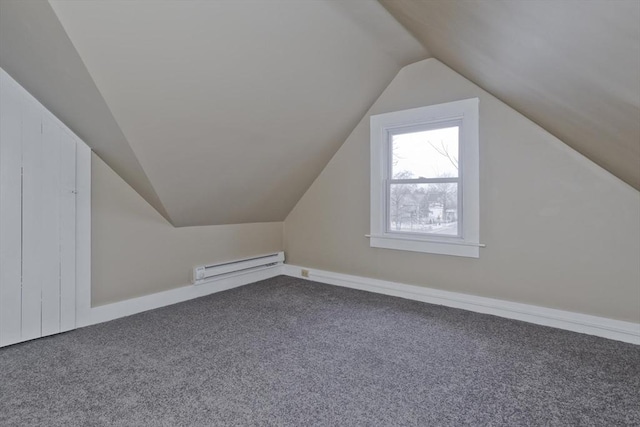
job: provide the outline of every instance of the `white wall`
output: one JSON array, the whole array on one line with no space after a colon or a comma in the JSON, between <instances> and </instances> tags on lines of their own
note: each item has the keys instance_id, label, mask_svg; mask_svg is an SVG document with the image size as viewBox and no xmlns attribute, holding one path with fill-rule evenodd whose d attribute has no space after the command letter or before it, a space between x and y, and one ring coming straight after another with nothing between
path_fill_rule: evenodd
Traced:
<instances>
[{"instance_id":1,"label":"white wall","mask_svg":"<svg viewBox=\"0 0 640 427\"><path fill-rule=\"evenodd\" d=\"M94 154L92 158L92 306L98 306L167 290L189 284L191 269L197 265L219 262L282 250L282 222L175 228L98 157Z\"/></svg>"},{"instance_id":2,"label":"white wall","mask_svg":"<svg viewBox=\"0 0 640 427\"><path fill-rule=\"evenodd\" d=\"M390 84L286 219L284 241L288 263L331 271L424 286L636 322L640 322L640 193L577 153L535 124L436 60L429 59L405 67ZM488 246L480 252L480 260L371 248L364 235L369 233L369 115L462 99L480 97L481 213L481 241Z\"/></svg>"}]
</instances>

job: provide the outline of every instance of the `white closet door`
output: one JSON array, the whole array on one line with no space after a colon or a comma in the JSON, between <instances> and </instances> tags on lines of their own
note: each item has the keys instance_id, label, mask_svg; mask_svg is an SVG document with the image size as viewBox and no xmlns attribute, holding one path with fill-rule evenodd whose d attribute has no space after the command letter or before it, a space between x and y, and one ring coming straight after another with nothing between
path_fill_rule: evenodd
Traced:
<instances>
[{"instance_id":1,"label":"white closet door","mask_svg":"<svg viewBox=\"0 0 640 427\"><path fill-rule=\"evenodd\" d=\"M76 198L77 191L76 182L76 157L77 144L74 138L65 132L60 142L60 188L61 194L59 198L60 208L60 284L60 332L66 331L75 328L76 324Z\"/></svg>"},{"instance_id":2,"label":"white closet door","mask_svg":"<svg viewBox=\"0 0 640 427\"><path fill-rule=\"evenodd\" d=\"M44 208L42 218L42 234L41 238L42 250L42 320L41 327L43 336L49 335L60 332L61 272L60 253L60 205L61 183L60 150L63 131L49 118L44 118L43 123L43 162L42 166L43 188L42 195Z\"/></svg>"},{"instance_id":3,"label":"white closet door","mask_svg":"<svg viewBox=\"0 0 640 427\"><path fill-rule=\"evenodd\" d=\"M86 236L78 240L77 231L77 195L78 146L88 153L89 149L22 88L0 69L0 347L76 328L77 259L80 259L81 271L88 269L89 259L77 256L77 241L88 247ZM89 182L82 184L84 195L79 209L83 223L89 221ZM90 278L83 273L81 281L87 288ZM89 163L89 154L81 156L81 162ZM81 170L86 170L89 166L83 163Z\"/></svg>"},{"instance_id":4,"label":"white closet door","mask_svg":"<svg viewBox=\"0 0 640 427\"><path fill-rule=\"evenodd\" d=\"M43 258L41 241L42 231L42 220L45 208L43 201L43 180L42 173L43 169L42 146L42 117L40 112L31 102L25 102L23 106L22 123L22 151L23 161L22 184L22 339L26 340L41 337L41 315L42 281L43 276L42 267Z\"/></svg>"},{"instance_id":5,"label":"white closet door","mask_svg":"<svg viewBox=\"0 0 640 427\"><path fill-rule=\"evenodd\" d=\"M22 196L21 191L22 145L21 141L22 127L21 95L15 86L2 74L0 78L0 346L8 345L21 341L21 327L21 314L22 298L21 291L22 259L21 244L22 208L21 204Z\"/></svg>"},{"instance_id":6,"label":"white closet door","mask_svg":"<svg viewBox=\"0 0 640 427\"><path fill-rule=\"evenodd\" d=\"M48 117L43 120L43 159L42 163L43 193L42 230L41 242L42 274L42 336L50 335L75 328L76 259L75 261L76 234L75 224L76 216L76 140Z\"/></svg>"}]
</instances>

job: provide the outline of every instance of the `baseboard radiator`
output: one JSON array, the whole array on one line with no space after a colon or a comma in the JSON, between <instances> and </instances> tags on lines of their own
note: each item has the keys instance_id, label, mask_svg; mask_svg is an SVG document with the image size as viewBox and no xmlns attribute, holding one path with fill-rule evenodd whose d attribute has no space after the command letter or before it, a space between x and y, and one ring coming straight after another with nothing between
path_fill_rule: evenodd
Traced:
<instances>
[{"instance_id":1,"label":"baseboard radiator","mask_svg":"<svg viewBox=\"0 0 640 427\"><path fill-rule=\"evenodd\" d=\"M245 272L268 268L283 264L284 260L284 252L279 252L220 263L194 267L192 271L192 284L197 285L215 280L220 278Z\"/></svg>"}]
</instances>

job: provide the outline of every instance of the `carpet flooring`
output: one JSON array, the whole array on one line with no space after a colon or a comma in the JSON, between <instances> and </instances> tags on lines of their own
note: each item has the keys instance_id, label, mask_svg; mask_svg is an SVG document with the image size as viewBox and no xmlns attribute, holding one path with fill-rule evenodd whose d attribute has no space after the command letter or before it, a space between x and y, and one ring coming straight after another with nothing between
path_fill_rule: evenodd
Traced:
<instances>
[{"instance_id":1,"label":"carpet flooring","mask_svg":"<svg viewBox=\"0 0 640 427\"><path fill-rule=\"evenodd\" d=\"M640 425L640 346L465 311L279 276L268 280L194 300L58 335L0 349L0 426L499 426L607 426Z\"/></svg>"}]
</instances>

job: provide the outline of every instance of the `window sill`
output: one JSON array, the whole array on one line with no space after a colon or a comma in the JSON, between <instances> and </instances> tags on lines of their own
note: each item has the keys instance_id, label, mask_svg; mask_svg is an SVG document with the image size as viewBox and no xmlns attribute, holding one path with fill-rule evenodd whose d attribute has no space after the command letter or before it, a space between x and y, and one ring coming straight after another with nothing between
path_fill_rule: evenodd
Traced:
<instances>
[{"instance_id":1,"label":"window sill","mask_svg":"<svg viewBox=\"0 0 640 427\"><path fill-rule=\"evenodd\" d=\"M370 247L428 253L457 256L462 257L479 258L479 248L485 246L481 244L468 242L461 239L453 239L449 241L438 239L421 238L413 236L403 236L388 234L386 235L370 235Z\"/></svg>"}]
</instances>

